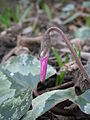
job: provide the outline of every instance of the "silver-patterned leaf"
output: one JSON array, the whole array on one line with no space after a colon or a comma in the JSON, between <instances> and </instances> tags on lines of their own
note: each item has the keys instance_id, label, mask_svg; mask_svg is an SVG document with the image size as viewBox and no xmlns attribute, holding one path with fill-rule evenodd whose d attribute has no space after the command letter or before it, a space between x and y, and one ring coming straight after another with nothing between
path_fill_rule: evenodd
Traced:
<instances>
[{"instance_id":1,"label":"silver-patterned leaf","mask_svg":"<svg viewBox=\"0 0 90 120\"><path fill-rule=\"evenodd\" d=\"M37 84L40 80L40 61L38 60L34 57L26 54L22 54L22 55L13 58L5 63L6 64L0 65L0 120L19 120L28 110L30 106L32 99L32 91L36 86ZM55 74L56 71L50 66L48 66L47 74L47 78L54 74Z\"/></svg>"},{"instance_id":2,"label":"silver-patterned leaf","mask_svg":"<svg viewBox=\"0 0 90 120\"><path fill-rule=\"evenodd\" d=\"M48 92L45 93L34 99L32 102L33 109L31 111L27 112L26 116L21 120L30 120L31 117L31 120L36 120L36 118L37 118L49 110L58 103L63 101L69 98L70 100L70 98L73 99L74 97L74 93L73 95L74 91L73 88L68 88L70 89L62 90L56 90Z\"/></svg>"},{"instance_id":3,"label":"silver-patterned leaf","mask_svg":"<svg viewBox=\"0 0 90 120\"><path fill-rule=\"evenodd\" d=\"M31 120L29 119L33 120L37 120L35 119L37 118L49 110L57 104L63 101L68 99L75 103L80 107L82 111L88 114L90 114L90 89L88 90L83 94L79 96L76 96L74 92L74 88L72 87L73 88L69 88L65 90L56 90L48 92L45 93L36 98L32 101L33 108L32 110L27 112L27 113L22 120Z\"/></svg>"}]
</instances>

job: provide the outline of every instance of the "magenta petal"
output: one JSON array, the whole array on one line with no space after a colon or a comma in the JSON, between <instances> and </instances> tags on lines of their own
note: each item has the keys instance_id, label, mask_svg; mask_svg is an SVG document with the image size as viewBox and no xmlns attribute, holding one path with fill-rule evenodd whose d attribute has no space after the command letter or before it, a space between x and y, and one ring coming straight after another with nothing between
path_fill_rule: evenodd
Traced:
<instances>
[{"instance_id":1,"label":"magenta petal","mask_svg":"<svg viewBox=\"0 0 90 120\"><path fill-rule=\"evenodd\" d=\"M46 76L47 66L48 56L46 57L41 57L41 66L40 73L41 81L44 81Z\"/></svg>"}]
</instances>

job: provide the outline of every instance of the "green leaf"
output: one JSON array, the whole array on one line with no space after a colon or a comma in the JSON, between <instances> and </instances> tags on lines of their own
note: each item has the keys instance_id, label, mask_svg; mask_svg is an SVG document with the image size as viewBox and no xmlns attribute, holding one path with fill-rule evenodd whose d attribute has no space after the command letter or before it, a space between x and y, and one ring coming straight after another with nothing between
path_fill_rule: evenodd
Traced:
<instances>
[{"instance_id":1,"label":"green leaf","mask_svg":"<svg viewBox=\"0 0 90 120\"><path fill-rule=\"evenodd\" d=\"M60 79L60 83L59 84L61 85L65 76L66 72L67 71L61 71L59 78Z\"/></svg>"},{"instance_id":2,"label":"green leaf","mask_svg":"<svg viewBox=\"0 0 90 120\"><path fill-rule=\"evenodd\" d=\"M79 50L78 52L78 56L80 59L81 55L81 50Z\"/></svg>"},{"instance_id":3,"label":"green leaf","mask_svg":"<svg viewBox=\"0 0 90 120\"><path fill-rule=\"evenodd\" d=\"M89 114L90 114L90 89L86 91L86 92L79 96L76 96L74 100L72 101L77 104L84 113Z\"/></svg>"},{"instance_id":4,"label":"green leaf","mask_svg":"<svg viewBox=\"0 0 90 120\"><path fill-rule=\"evenodd\" d=\"M59 85L60 81L59 79L59 75L57 75L56 78L56 86Z\"/></svg>"},{"instance_id":5,"label":"green leaf","mask_svg":"<svg viewBox=\"0 0 90 120\"><path fill-rule=\"evenodd\" d=\"M67 53L66 56L65 63L68 63L69 59L69 53Z\"/></svg>"},{"instance_id":6,"label":"green leaf","mask_svg":"<svg viewBox=\"0 0 90 120\"><path fill-rule=\"evenodd\" d=\"M37 36L40 30L39 31L39 27L36 26L34 30L34 34Z\"/></svg>"},{"instance_id":7,"label":"green leaf","mask_svg":"<svg viewBox=\"0 0 90 120\"><path fill-rule=\"evenodd\" d=\"M32 6L31 6L27 8L23 14L21 18L21 21L24 22L26 18L30 13L32 9Z\"/></svg>"},{"instance_id":8,"label":"green leaf","mask_svg":"<svg viewBox=\"0 0 90 120\"><path fill-rule=\"evenodd\" d=\"M62 59L56 50L56 49L52 47L53 54L54 54L58 63L60 68L63 66L63 62Z\"/></svg>"},{"instance_id":9,"label":"green leaf","mask_svg":"<svg viewBox=\"0 0 90 120\"><path fill-rule=\"evenodd\" d=\"M29 120L31 117L32 120L36 120L36 118L37 118L49 110L53 107L58 103L63 101L71 97L72 98L74 98L73 92L74 94L73 88L70 88L66 90L56 90L49 92L47 92L34 99L32 102L33 109L31 111L27 112L27 115L22 119L25 120Z\"/></svg>"},{"instance_id":10,"label":"green leaf","mask_svg":"<svg viewBox=\"0 0 90 120\"><path fill-rule=\"evenodd\" d=\"M19 22L20 16L20 5L17 5L16 8L16 15L18 19Z\"/></svg>"},{"instance_id":11,"label":"green leaf","mask_svg":"<svg viewBox=\"0 0 90 120\"><path fill-rule=\"evenodd\" d=\"M34 99L32 102L33 109L32 110L27 112L26 116L23 116L25 117L21 120L31 120L29 119L33 120L37 120L35 119L37 118L49 110L57 104L63 101L68 99L72 101L78 105L79 105L79 106L83 112L88 113L86 114L90 114L90 98L89 93L90 95L90 89L86 91L86 92L79 96L76 96L74 92L74 88L72 87L73 88L69 88L65 90L56 90L49 92L47 92Z\"/></svg>"},{"instance_id":12,"label":"green leaf","mask_svg":"<svg viewBox=\"0 0 90 120\"><path fill-rule=\"evenodd\" d=\"M43 9L46 14L47 15L49 20L53 19L52 18L52 14L50 9L46 3L43 4Z\"/></svg>"},{"instance_id":13,"label":"green leaf","mask_svg":"<svg viewBox=\"0 0 90 120\"><path fill-rule=\"evenodd\" d=\"M11 10L10 12L11 14L12 19L13 17L14 22L18 23L19 21L19 19L15 12Z\"/></svg>"},{"instance_id":14,"label":"green leaf","mask_svg":"<svg viewBox=\"0 0 90 120\"><path fill-rule=\"evenodd\" d=\"M0 23L6 27L10 27L11 23L10 19L7 13L2 13L4 14L0 15Z\"/></svg>"},{"instance_id":15,"label":"green leaf","mask_svg":"<svg viewBox=\"0 0 90 120\"><path fill-rule=\"evenodd\" d=\"M13 18L14 22L18 23L17 22L19 21L19 18L17 17L15 12L10 8L6 8L4 12L3 12L1 16L0 14L0 23L6 27L10 27L11 23L11 18Z\"/></svg>"},{"instance_id":16,"label":"green leaf","mask_svg":"<svg viewBox=\"0 0 90 120\"><path fill-rule=\"evenodd\" d=\"M85 21L85 25L88 27L90 27L90 16L88 17L86 17Z\"/></svg>"},{"instance_id":17,"label":"green leaf","mask_svg":"<svg viewBox=\"0 0 90 120\"><path fill-rule=\"evenodd\" d=\"M63 63L62 59L58 53L55 48L52 47L53 54L55 55L57 61L60 68L63 66ZM62 70L59 76L57 76L56 81L56 85L62 84L64 78L66 73L65 69L63 72ZM67 62L69 58L69 55L67 54L65 62Z\"/></svg>"},{"instance_id":18,"label":"green leaf","mask_svg":"<svg viewBox=\"0 0 90 120\"><path fill-rule=\"evenodd\" d=\"M82 40L86 39L90 37L90 28L88 27L84 27L86 26L82 27L78 29L77 30L75 34L76 39L77 38L81 38Z\"/></svg>"},{"instance_id":19,"label":"green leaf","mask_svg":"<svg viewBox=\"0 0 90 120\"><path fill-rule=\"evenodd\" d=\"M57 75L56 80L56 85L61 85L65 76L66 72L65 70L63 71L61 71L60 75Z\"/></svg>"},{"instance_id":20,"label":"green leaf","mask_svg":"<svg viewBox=\"0 0 90 120\"><path fill-rule=\"evenodd\" d=\"M32 98L32 91L36 86L37 84L40 80L40 61L38 60L34 57L26 54L22 54L22 55L13 58L5 63L6 64L0 65L0 120L19 120L28 110L31 104ZM56 71L50 66L48 66L47 75L47 77L49 77L54 74L55 74Z\"/></svg>"},{"instance_id":21,"label":"green leaf","mask_svg":"<svg viewBox=\"0 0 90 120\"><path fill-rule=\"evenodd\" d=\"M74 43L73 46L72 46L76 54L78 53L76 52L78 52L76 47ZM75 61L75 59L73 55L72 56L72 61Z\"/></svg>"}]
</instances>

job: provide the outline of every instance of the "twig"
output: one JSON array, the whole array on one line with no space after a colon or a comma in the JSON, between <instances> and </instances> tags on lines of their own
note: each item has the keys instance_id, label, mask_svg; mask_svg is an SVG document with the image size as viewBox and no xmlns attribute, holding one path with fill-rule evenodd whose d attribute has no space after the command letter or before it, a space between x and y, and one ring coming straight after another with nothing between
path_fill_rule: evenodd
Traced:
<instances>
[{"instance_id":1,"label":"twig","mask_svg":"<svg viewBox=\"0 0 90 120\"><path fill-rule=\"evenodd\" d=\"M18 38L17 45L20 46L25 46L23 47L30 46L32 44L38 43L36 44L41 44L42 39L43 41L43 36L33 37L28 38L30 37L26 37L18 36Z\"/></svg>"},{"instance_id":2,"label":"twig","mask_svg":"<svg viewBox=\"0 0 90 120\"><path fill-rule=\"evenodd\" d=\"M27 47L17 46L16 47L12 49L9 53L4 56L1 63L2 63L2 64L6 62L4 61L7 61L12 55L16 55L16 56L21 54L22 53L28 53L29 55L30 52L28 48Z\"/></svg>"}]
</instances>

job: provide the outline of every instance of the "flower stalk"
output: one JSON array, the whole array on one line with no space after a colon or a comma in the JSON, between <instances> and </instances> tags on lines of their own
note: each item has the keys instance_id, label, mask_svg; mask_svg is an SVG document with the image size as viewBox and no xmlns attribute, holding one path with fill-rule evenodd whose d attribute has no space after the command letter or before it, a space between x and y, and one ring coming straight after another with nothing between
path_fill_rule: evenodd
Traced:
<instances>
[{"instance_id":1,"label":"flower stalk","mask_svg":"<svg viewBox=\"0 0 90 120\"><path fill-rule=\"evenodd\" d=\"M56 31L61 34L60 35L62 35L63 38L64 38L64 41L71 52L73 54L74 57L78 66L79 66L80 71L82 72L85 77L88 81L90 83L90 78L87 72L83 66L80 60L77 56L75 52L73 49L73 48L70 42L67 38L63 32L60 28L57 28L57 27L52 27L50 28L46 31L45 35L48 37L48 41L47 41L48 43L47 43L48 44L47 47L45 48L45 50L42 50L43 55L41 56L46 57L44 55L46 55L47 52L46 51L48 51L48 49L50 49L50 48L48 48L48 46L51 47L50 39L49 39L50 35L49 35L51 31ZM43 68L41 72L41 75L44 76L44 77L41 77L41 81L44 81L45 80L45 75L47 75L45 74L47 69L47 67L44 68L43 66ZM48 57L47 57L46 64L44 59L44 65L47 64ZM41 65L41 68L42 68L42 65ZM45 40L45 39L44 39ZM47 48L47 49L46 48Z\"/></svg>"}]
</instances>

